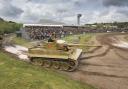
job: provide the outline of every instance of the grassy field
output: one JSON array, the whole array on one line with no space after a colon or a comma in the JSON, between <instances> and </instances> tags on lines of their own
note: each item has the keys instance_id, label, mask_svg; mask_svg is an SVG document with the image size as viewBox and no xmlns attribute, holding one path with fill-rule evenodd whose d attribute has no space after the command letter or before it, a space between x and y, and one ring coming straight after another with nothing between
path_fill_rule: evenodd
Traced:
<instances>
[{"instance_id":1,"label":"grassy field","mask_svg":"<svg viewBox=\"0 0 128 89\"><path fill-rule=\"evenodd\" d=\"M77 43L75 42L82 44L87 43L93 36L93 34L80 34L82 35L78 35L68 36L64 38L63 39L67 41L69 43Z\"/></svg>"},{"instance_id":2,"label":"grassy field","mask_svg":"<svg viewBox=\"0 0 128 89\"><path fill-rule=\"evenodd\" d=\"M95 37L95 35L93 34L83 34L79 35L76 35L68 36L62 39L65 40L67 41L65 42L72 43L82 44L80 46L76 46L76 48L80 48L83 49L83 52L87 52L92 48L96 48L94 47L90 47L93 46L93 42L92 44L91 39Z\"/></svg>"},{"instance_id":3,"label":"grassy field","mask_svg":"<svg viewBox=\"0 0 128 89\"><path fill-rule=\"evenodd\" d=\"M30 41L23 38L14 36L12 40L13 43L19 45L25 46L25 47L29 48L33 47L34 44Z\"/></svg>"},{"instance_id":4,"label":"grassy field","mask_svg":"<svg viewBox=\"0 0 128 89\"><path fill-rule=\"evenodd\" d=\"M29 41L24 39L20 37L16 37L14 36L12 40L15 44L22 45L23 46L27 46Z\"/></svg>"},{"instance_id":5,"label":"grassy field","mask_svg":"<svg viewBox=\"0 0 128 89\"><path fill-rule=\"evenodd\" d=\"M68 77L62 74L56 72L52 70L44 69L40 67L29 64L25 62L14 59L4 53L0 52L0 89L94 89L94 88L86 84L83 84L77 81L73 80L72 80Z\"/></svg>"},{"instance_id":6,"label":"grassy field","mask_svg":"<svg viewBox=\"0 0 128 89\"><path fill-rule=\"evenodd\" d=\"M20 37L14 37L13 40L15 43L20 45L24 45L28 43L27 40L24 39Z\"/></svg>"}]
</instances>

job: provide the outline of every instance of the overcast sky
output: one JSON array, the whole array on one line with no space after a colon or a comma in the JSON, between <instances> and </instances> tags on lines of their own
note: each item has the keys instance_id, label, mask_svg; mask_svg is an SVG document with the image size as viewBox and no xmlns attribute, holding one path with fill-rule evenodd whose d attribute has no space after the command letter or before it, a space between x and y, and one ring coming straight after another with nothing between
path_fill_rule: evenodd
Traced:
<instances>
[{"instance_id":1,"label":"overcast sky","mask_svg":"<svg viewBox=\"0 0 128 89\"><path fill-rule=\"evenodd\" d=\"M83 14L82 15L81 19L81 23L89 23L100 22L104 22L123 21L128 21L128 0L0 0L0 17L1 17L7 20L11 20L26 23L31 23L39 21L41 19L48 19L63 22L69 24L76 24L76 15L79 13Z\"/></svg>"}]
</instances>

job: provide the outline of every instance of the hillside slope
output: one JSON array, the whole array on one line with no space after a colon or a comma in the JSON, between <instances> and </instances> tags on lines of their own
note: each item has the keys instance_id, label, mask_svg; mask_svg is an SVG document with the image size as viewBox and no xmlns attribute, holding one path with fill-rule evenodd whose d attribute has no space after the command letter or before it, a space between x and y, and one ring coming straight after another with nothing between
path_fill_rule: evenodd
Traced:
<instances>
[{"instance_id":1,"label":"hillside slope","mask_svg":"<svg viewBox=\"0 0 128 89\"><path fill-rule=\"evenodd\" d=\"M8 55L5 55L7 54L1 52L0 55L0 89L94 89L94 88L88 85L80 83L80 82L72 80L64 75L51 70L45 69L40 68L42 67L35 66L22 61L16 60Z\"/></svg>"}]
</instances>

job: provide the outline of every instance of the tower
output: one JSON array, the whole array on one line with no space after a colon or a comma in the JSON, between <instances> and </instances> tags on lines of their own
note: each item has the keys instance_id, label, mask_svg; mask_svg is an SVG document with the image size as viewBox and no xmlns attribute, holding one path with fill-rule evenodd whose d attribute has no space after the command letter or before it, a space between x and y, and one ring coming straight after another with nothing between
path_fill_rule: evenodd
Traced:
<instances>
[{"instance_id":1,"label":"tower","mask_svg":"<svg viewBox=\"0 0 128 89\"><path fill-rule=\"evenodd\" d=\"M77 14L77 25L80 25L80 17L83 15L81 14Z\"/></svg>"}]
</instances>

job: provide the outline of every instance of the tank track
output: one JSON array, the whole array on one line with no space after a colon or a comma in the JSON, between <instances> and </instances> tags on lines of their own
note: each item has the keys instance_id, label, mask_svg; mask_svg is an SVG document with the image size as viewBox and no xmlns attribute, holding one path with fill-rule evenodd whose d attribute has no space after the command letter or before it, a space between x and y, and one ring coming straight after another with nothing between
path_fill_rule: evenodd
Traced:
<instances>
[{"instance_id":1,"label":"tank track","mask_svg":"<svg viewBox=\"0 0 128 89\"><path fill-rule=\"evenodd\" d=\"M35 65L37 65L47 68L51 68L57 70L66 71L70 72L76 70L78 66L78 61L71 61L69 58L69 60L55 59L42 58L38 58L32 57L34 58L30 58L30 62Z\"/></svg>"}]
</instances>

